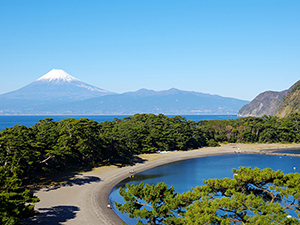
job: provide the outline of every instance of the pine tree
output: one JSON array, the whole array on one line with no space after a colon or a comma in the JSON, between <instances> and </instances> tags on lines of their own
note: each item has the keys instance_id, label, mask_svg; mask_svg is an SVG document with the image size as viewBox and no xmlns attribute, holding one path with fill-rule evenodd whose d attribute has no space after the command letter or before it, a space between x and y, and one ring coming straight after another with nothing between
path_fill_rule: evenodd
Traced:
<instances>
[{"instance_id":1,"label":"pine tree","mask_svg":"<svg viewBox=\"0 0 300 225\"><path fill-rule=\"evenodd\" d=\"M1 166L0 169L0 224L10 225L17 224L24 218L30 217L35 215L34 209L34 205L28 203L34 203L39 201L38 197L34 197L30 190L21 187L21 180L17 177L18 171L17 167L12 168L8 166Z\"/></svg>"},{"instance_id":2,"label":"pine tree","mask_svg":"<svg viewBox=\"0 0 300 225\"><path fill-rule=\"evenodd\" d=\"M172 186L169 190L166 184L160 182L155 186L142 183L138 185L127 185L125 189L121 188L119 192L126 202L124 205L116 203L117 208L122 212L130 213L128 217L145 218L147 223L154 224L220 224L224 225L237 224L249 225L276 224L300 224L300 208L299 204L300 196L300 173L285 174L280 171L274 171L269 168L263 169L242 167L239 169L233 169L233 178L211 179L204 181L204 185L182 194L175 193Z\"/></svg>"}]
</instances>

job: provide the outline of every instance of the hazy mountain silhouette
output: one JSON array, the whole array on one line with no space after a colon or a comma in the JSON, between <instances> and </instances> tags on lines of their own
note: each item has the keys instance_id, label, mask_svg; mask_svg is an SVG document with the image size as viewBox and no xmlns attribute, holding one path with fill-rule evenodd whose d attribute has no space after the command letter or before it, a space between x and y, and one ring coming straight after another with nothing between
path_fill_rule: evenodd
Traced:
<instances>
[{"instance_id":1,"label":"hazy mountain silhouette","mask_svg":"<svg viewBox=\"0 0 300 225\"><path fill-rule=\"evenodd\" d=\"M53 69L50 72L28 85L15 91L0 95L0 114L83 114L106 114L123 115L121 114L131 115L137 113L160 113L172 115L175 114L207 114L237 114L238 110L244 105L250 103L248 101L197 92L179 90L174 88L163 91L157 91L142 89L135 92L128 92L121 94L113 93L85 83L73 77L62 70Z\"/></svg>"}]
</instances>

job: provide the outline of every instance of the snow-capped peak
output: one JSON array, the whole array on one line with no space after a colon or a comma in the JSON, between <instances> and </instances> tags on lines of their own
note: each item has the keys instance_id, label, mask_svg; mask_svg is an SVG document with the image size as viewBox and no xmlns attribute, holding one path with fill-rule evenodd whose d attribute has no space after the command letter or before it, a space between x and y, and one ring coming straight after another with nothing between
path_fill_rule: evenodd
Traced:
<instances>
[{"instance_id":1,"label":"snow-capped peak","mask_svg":"<svg viewBox=\"0 0 300 225\"><path fill-rule=\"evenodd\" d=\"M74 81L78 81L80 80L70 75L64 71L60 69L52 69L52 70L38 79L36 80L39 81L55 81L53 80L61 81L65 81L69 82Z\"/></svg>"}]
</instances>

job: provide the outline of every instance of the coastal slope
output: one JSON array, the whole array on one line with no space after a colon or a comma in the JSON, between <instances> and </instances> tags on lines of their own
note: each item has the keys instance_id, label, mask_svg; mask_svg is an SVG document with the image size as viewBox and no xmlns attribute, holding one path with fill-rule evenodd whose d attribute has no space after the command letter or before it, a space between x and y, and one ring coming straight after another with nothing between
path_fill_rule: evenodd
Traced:
<instances>
[{"instance_id":1,"label":"coastal slope","mask_svg":"<svg viewBox=\"0 0 300 225\"><path fill-rule=\"evenodd\" d=\"M274 115L278 108L279 103L282 101L283 97L287 94L288 90L285 90L281 92L269 91L267 91L260 94L256 97L248 104L244 105L238 112L238 116L260 116L258 117L265 115Z\"/></svg>"},{"instance_id":2,"label":"coastal slope","mask_svg":"<svg viewBox=\"0 0 300 225\"><path fill-rule=\"evenodd\" d=\"M284 97L278 106L278 108L276 112L275 111L275 116L281 117L285 117L290 114L293 113L300 113L300 81L298 81L292 86L288 92Z\"/></svg>"},{"instance_id":3,"label":"coastal slope","mask_svg":"<svg viewBox=\"0 0 300 225\"><path fill-rule=\"evenodd\" d=\"M238 112L238 116L257 116L259 117L265 115L277 116L282 118L292 113L300 113L300 80L295 83L288 89L280 92L272 91L267 91L260 94L256 97L248 104L243 106Z\"/></svg>"}]
</instances>

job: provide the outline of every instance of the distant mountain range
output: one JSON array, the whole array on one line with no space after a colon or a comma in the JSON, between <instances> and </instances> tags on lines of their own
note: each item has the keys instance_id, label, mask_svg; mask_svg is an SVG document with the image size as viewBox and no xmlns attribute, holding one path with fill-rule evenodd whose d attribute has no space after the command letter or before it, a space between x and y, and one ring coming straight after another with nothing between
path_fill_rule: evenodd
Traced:
<instances>
[{"instance_id":1,"label":"distant mountain range","mask_svg":"<svg viewBox=\"0 0 300 225\"><path fill-rule=\"evenodd\" d=\"M34 115L38 114L42 115L61 114L80 115L84 114L95 115L131 115L137 113L161 113L169 115L189 115L193 114L212 115L236 115L239 109L244 105L250 103L248 101L195 92L178 90L174 88L164 91L157 91L142 89L135 92L128 92L120 94L104 90L81 81L62 70L54 69L48 73L35 81L26 86L15 91L0 95L0 115Z\"/></svg>"},{"instance_id":2,"label":"distant mountain range","mask_svg":"<svg viewBox=\"0 0 300 225\"><path fill-rule=\"evenodd\" d=\"M258 116L269 115L281 117L284 117L291 113L300 113L300 81L298 81L288 89L280 92L271 91L267 91L260 94L248 104L243 106L238 112L238 116Z\"/></svg>"}]
</instances>

